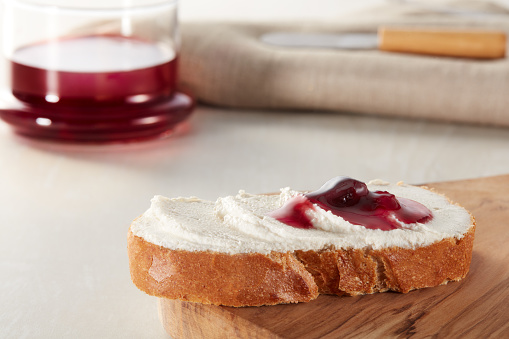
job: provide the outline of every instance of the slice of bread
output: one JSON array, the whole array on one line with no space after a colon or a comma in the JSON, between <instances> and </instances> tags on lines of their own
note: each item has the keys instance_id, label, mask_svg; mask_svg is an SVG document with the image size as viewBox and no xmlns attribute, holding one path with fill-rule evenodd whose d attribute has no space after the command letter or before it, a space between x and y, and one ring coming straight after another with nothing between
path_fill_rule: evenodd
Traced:
<instances>
[{"instance_id":1,"label":"slice of bread","mask_svg":"<svg viewBox=\"0 0 509 339\"><path fill-rule=\"evenodd\" d=\"M305 229L289 226L268 215L301 193L284 188L279 195L252 195L242 192L235 196L220 198L215 202L205 201L195 198L178 198L170 199L159 196L154 197L150 209L132 223L128 233L128 252L132 280L139 289L153 296L210 304L233 306L255 306L312 301L320 294L359 295L391 290L405 293L415 289L435 286L464 278L469 271L475 230L475 219L463 208L450 202L446 197L422 187L374 181L367 185L371 191L388 191L399 197L418 201L432 211L433 217L430 222L409 224L393 230L369 229L363 226L351 223L336 215L317 207L307 212L314 228Z\"/></svg>"}]
</instances>

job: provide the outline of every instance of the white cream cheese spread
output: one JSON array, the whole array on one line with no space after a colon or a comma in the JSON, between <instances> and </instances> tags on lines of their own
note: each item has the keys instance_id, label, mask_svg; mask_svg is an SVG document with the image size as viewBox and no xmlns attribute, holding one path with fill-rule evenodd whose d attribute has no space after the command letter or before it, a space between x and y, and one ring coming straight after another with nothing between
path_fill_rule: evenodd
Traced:
<instances>
[{"instance_id":1,"label":"white cream cheese spread","mask_svg":"<svg viewBox=\"0 0 509 339\"><path fill-rule=\"evenodd\" d=\"M268 195L254 195L240 191L237 195L218 198L216 202L202 200L194 197L188 198L168 198L156 195L151 202L151 206L144 214L134 221L131 227L133 234L149 242L174 250L223 252L231 254L240 253L259 253L266 254L272 251L283 252L302 250L365 248L379 249L390 247L414 248L428 245L446 238L453 237L459 239L473 226L471 216L465 209L452 203L445 197L427 189L400 183L392 184L379 180L374 180L367 184L370 191L387 191L398 197L414 200L427 207L433 214L433 218L424 224L420 223L408 224L401 228L388 231L367 228L353 224L336 215L317 206L306 212L313 225L313 229L303 229L289 226L267 215L280 207L291 198L302 193L287 188L281 189L280 194Z\"/></svg>"}]
</instances>

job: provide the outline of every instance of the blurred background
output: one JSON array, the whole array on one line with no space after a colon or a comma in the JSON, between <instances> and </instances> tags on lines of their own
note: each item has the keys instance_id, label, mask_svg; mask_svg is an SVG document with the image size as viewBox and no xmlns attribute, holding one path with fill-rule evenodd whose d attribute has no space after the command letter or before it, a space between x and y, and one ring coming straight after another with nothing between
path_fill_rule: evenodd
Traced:
<instances>
[{"instance_id":1,"label":"blurred background","mask_svg":"<svg viewBox=\"0 0 509 339\"><path fill-rule=\"evenodd\" d=\"M182 0L180 8L180 16L183 21L194 20L218 20L241 21L253 21L308 20L327 20L332 19L386 2L382 0L366 0L353 2L344 0L332 1L325 0L309 1L302 1L280 0L276 2L267 0L251 2L242 2L231 0L225 0L216 2L212 2L204 0Z\"/></svg>"}]
</instances>

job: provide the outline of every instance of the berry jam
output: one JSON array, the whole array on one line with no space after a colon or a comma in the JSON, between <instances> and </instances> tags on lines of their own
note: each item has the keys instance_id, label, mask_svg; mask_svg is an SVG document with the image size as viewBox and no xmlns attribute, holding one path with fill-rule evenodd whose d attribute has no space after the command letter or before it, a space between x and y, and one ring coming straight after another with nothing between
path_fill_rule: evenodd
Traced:
<instances>
[{"instance_id":1,"label":"berry jam","mask_svg":"<svg viewBox=\"0 0 509 339\"><path fill-rule=\"evenodd\" d=\"M279 209L270 213L272 217L290 226L307 229L314 227L306 212L311 209L316 209L315 205L340 217L353 224L360 225L370 229L380 229L385 231L402 228L402 224L425 223L432 219L432 212L422 204L409 199L397 197L387 191L369 191L365 183L346 177L337 177L329 181L318 190L307 194L294 197Z\"/></svg>"}]
</instances>

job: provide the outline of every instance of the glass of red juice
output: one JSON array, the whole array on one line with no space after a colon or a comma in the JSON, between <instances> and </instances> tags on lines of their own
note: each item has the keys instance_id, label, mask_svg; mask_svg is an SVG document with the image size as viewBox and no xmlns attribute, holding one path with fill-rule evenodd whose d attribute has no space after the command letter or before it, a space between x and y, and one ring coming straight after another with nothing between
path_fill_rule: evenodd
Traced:
<instances>
[{"instance_id":1,"label":"glass of red juice","mask_svg":"<svg viewBox=\"0 0 509 339\"><path fill-rule=\"evenodd\" d=\"M34 138L76 142L95 142L99 143L132 141L164 137L168 135L190 115L194 105L192 97L176 88L179 42L176 0L84 0L80 1L58 0L53 1L15 0L3 0L2 36L4 57L7 61L9 80L8 90L2 91L0 102L0 118L9 124L18 134Z\"/></svg>"}]
</instances>

